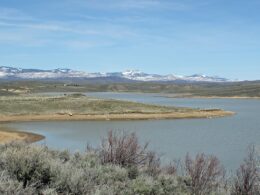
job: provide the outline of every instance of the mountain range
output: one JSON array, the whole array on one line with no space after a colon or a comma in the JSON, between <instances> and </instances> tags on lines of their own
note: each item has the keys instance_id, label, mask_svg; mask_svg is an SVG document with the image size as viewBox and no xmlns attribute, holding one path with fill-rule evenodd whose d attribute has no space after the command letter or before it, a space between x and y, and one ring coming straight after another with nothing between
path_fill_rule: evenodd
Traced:
<instances>
[{"instance_id":1,"label":"mountain range","mask_svg":"<svg viewBox=\"0 0 260 195\"><path fill-rule=\"evenodd\" d=\"M27 69L17 68L5 66L0 66L0 79L13 80L58 80L71 79L76 80L78 79L83 80L81 79L87 80L104 79L104 80L108 79L111 81L115 80L116 81L140 81L167 82L232 82L228 79L215 76L209 76L197 74L192 75L188 76L179 76L172 74L163 75L157 74L150 74L146 73L136 70L129 70L122 72L110 72L104 73L100 72L90 73L82 71L78 71L70 69L62 68L50 70L32 69Z\"/></svg>"}]
</instances>

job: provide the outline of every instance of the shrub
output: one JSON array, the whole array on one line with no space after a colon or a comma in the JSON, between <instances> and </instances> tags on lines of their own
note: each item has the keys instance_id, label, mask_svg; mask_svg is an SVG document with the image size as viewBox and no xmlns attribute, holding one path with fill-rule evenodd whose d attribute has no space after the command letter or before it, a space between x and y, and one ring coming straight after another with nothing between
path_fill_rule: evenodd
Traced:
<instances>
[{"instance_id":1,"label":"shrub","mask_svg":"<svg viewBox=\"0 0 260 195\"><path fill-rule=\"evenodd\" d=\"M6 150L1 154L0 164L2 170L6 170L11 177L16 179L20 182L22 182L24 189L28 185L33 185L37 187L43 185L49 184L52 178L50 162L50 156L44 147L41 147L17 144L12 144L14 145L7 146Z\"/></svg>"},{"instance_id":2,"label":"shrub","mask_svg":"<svg viewBox=\"0 0 260 195\"><path fill-rule=\"evenodd\" d=\"M137 167L135 166L130 166L128 169L128 177L131 179L136 179L138 177L139 173L139 171Z\"/></svg>"},{"instance_id":3,"label":"shrub","mask_svg":"<svg viewBox=\"0 0 260 195\"><path fill-rule=\"evenodd\" d=\"M103 139L101 144L100 155L101 162L104 164L106 163L117 164L123 166L137 166L144 165L146 164L149 157L148 158L148 153L147 149L148 143L143 146L139 145L138 139L135 133L128 135L124 133L121 135L117 134L112 131L109 131L108 134L107 138Z\"/></svg>"},{"instance_id":4,"label":"shrub","mask_svg":"<svg viewBox=\"0 0 260 195\"><path fill-rule=\"evenodd\" d=\"M85 170L83 169L73 167L71 164L66 164L68 165L63 165L63 167L59 167L60 170L59 170L57 175L55 179L51 185L52 188L56 189L56 191L62 194L67 194L65 193L78 195L83 194L88 194L93 190L94 186L90 187L92 185L88 185L92 182L89 181L94 177L91 177L91 175L87 174Z\"/></svg>"},{"instance_id":5,"label":"shrub","mask_svg":"<svg viewBox=\"0 0 260 195\"><path fill-rule=\"evenodd\" d=\"M234 180L234 184L232 190L232 195L253 195L260 194L260 175L259 170L257 166L259 165L259 161L256 154L255 150L253 146L250 146L248 152L247 156L244 160L244 163L239 166L241 167L237 170L235 179Z\"/></svg>"},{"instance_id":6,"label":"shrub","mask_svg":"<svg viewBox=\"0 0 260 195\"><path fill-rule=\"evenodd\" d=\"M191 191L191 194L198 195L207 195L216 190L221 184L224 177L224 170L219 161L216 157L212 156L207 156L203 154L197 154L194 160L187 154L185 161L185 166L187 177L191 180L187 180L186 182Z\"/></svg>"},{"instance_id":7,"label":"shrub","mask_svg":"<svg viewBox=\"0 0 260 195\"><path fill-rule=\"evenodd\" d=\"M133 191L132 195L133 194L137 194L148 195L155 195L159 194L159 190L160 190L156 185L154 181L151 177L140 177L133 181L131 188Z\"/></svg>"},{"instance_id":8,"label":"shrub","mask_svg":"<svg viewBox=\"0 0 260 195\"><path fill-rule=\"evenodd\" d=\"M156 154L155 152L148 152L147 155L145 170L146 173L151 176L157 176L161 171L160 163L160 159Z\"/></svg>"},{"instance_id":9,"label":"shrub","mask_svg":"<svg viewBox=\"0 0 260 195\"><path fill-rule=\"evenodd\" d=\"M22 183L21 183L16 180L11 179L5 171L4 171L0 173L0 194L5 195L17 194L22 195L32 195L37 194L35 189L31 187L27 186L28 187L24 188L23 187Z\"/></svg>"},{"instance_id":10,"label":"shrub","mask_svg":"<svg viewBox=\"0 0 260 195\"><path fill-rule=\"evenodd\" d=\"M178 161L173 161L163 167L162 170L165 174L172 175L177 175L178 165L179 167L180 162Z\"/></svg>"},{"instance_id":11,"label":"shrub","mask_svg":"<svg viewBox=\"0 0 260 195\"><path fill-rule=\"evenodd\" d=\"M157 180L159 184L161 194L166 195L188 195L189 193L188 189L184 182L183 178L178 176L168 175L163 174L158 176Z\"/></svg>"},{"instance_id":12,"label":"shrub","mask_svg":"<svg viewBox=\"0 0 260 195\"><path fill-rule=\"evenodd\" d=\"M162 167L160 165L160 158L153 152L147 150L147 145L140 146L135 134L126 135L126 134L119 135L110 132L107 139L102 140L102 147L98 149L89 150L85 153L70 153L67 151L55 151L42 146L14 143L6 145L0 145L0 194L14 194L27 195L40 194L49 195L66 194L77 195L81 194L118 195L133 195L137 194L142 195L191 195L228 194L223 183L224 175L224 170L216 157L199 154L193 159L187 154L184 164L185 175L178 176L180 163L176 162ZM259 161L253 149L251 149L243 164L239 168L231 190L231 195L259 195L259 169L257 168Z\"/></svg>"}]
</instances>

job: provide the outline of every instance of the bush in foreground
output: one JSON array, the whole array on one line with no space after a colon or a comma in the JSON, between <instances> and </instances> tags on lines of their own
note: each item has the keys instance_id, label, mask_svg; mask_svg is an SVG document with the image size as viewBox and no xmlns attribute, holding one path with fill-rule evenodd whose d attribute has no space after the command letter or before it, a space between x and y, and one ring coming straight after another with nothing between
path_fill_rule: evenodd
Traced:
<instances>
[{"instance_id":1,"label":"bush in foreground","mask_svg":"<svg viewBox=\"0 0 260 195\"><path fill-rule=\"evenodd\" d=\"M224 169L220 164L219 160L216 157L212 156L207 156L203 154L197 154L194 160L188 155L186 156L185 163L186 175L187 175L189 179L187 183L190 188L191 192L191 194L202 195L206 195L211 193L215 191L223 184L224 174Z\"/></svg>"},{"instance_id":2,"label":"bush in foreground","mask_svg":"<svg viewBox=\"0 0 260 195\"><path fill-rule=\"evenodd\" d=\"M108 163L117 164L123 166L141 166L146 164L149 157L147 149L148 143L143 146L139 145L138 139L135 133L129 134L129 135L124 133L121 135L112 131L110 131L109 130L107 138L102 139L102 143L100 151L100 155L101 161L103 164Z\"/></svg>"},{"instance_id":3,"label":"bush in foreground","mask_svg":"<svg viewBox=\"0 0 260 195\"><path fill-rule=\"evenodd\" d=\"M80 153L69 154L67 151L57 151L51 150L46 147L34 145L29 145L21 143L13 143L6 145L0 146L0 194L58 194L112 194L124 195L139 194L175 194L175 192L180 194L182 192L179 183L183 182L176 176L168 176L164 174L160 174L153 176L147 172L147 168L145 164L140 167L133 164L130 166L125 166L110 162L104 163L101 158L101 149L94 152Z\"/></svg>"},{"instance_id":4,"label":"bush in foreground","mask_svg":"<svg viewBox=\"0 0 260 195\"><path fill-rule=\"evenodd\" d=\"M252 145L248 150L248 154L243 163L242 163L237 171L236 175L234 179L234 184L232 190L232 195L245 195L243 194L250 195L256 195L260 194L260 177L259 168L258 166L260 165L259 160L257 157L255 149Z\"/></svg>"},{"instance_id":5,"label":"bush in foreground","mask_svg":"<svg viewBox=\"0 0 260 195\"><path fill-rule=\"evenodd\" d=\"M147 150L147 145L143 146L140 145L135 134L128 135L124 134L120 135L110 132L107 138L103 139L101 147L84 153L70 153L67 151L55 151L43 146L14 143L0 146L0 194L18 194L22 195L41 194L47 195L64 194L73 194L78 195L82 194L113 195L176 195L201 195L206 194L210 195L231 194L222 186L223 170L217 158L200 154L194 159L187 156L184 166L187 173L183 176L178 175L177 167L173 164L163 167L160 164L160 160L154 152ZM254 186L259 186L259 180L254 179ZM259 174L255 169L251 169L250 173ZM234 186L240 186L241 182L235 182ZM234 194L240 195L234 189ZM238 179L244 183L244 179Z\"/></svg>"}]
</instances>

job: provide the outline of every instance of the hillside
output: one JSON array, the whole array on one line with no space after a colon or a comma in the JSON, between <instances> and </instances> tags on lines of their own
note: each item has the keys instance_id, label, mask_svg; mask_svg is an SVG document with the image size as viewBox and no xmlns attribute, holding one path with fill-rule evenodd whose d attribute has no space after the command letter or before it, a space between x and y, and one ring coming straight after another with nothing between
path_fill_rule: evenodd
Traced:
<instances>
[{"instance_id":1,"label":"hillside","mask_svg":"<svg viewBox=\"0 0 260 195\"><path fill-rule=\"evenodd\" d=\"M57 82L49 81L51 82L33 81L7 81L3 82L0 82L0 95L12 95L33 93L52 92L77 92L81 93L88 92L105 92L109 91L116 92L134 92L155 93L159 93L172 94L176 97L210 97L214 96L219 97L260 97L260 81L229 82L227 83L180 83L154 82L119 82L113 83L107 82L99 82L95 83L83 82L79 83L71 82Z\"/></svg>"}]
</instances>

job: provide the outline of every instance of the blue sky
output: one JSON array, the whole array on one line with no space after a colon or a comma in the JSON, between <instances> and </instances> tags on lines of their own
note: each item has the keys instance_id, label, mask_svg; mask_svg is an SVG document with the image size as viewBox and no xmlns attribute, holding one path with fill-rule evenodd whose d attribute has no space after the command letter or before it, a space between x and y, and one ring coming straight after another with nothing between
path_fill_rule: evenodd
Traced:
<instances>
[{"instance_id":1,"label":"blue sky","mask_svg":"<svg viewBox=\"0 0 260 195\"><path fill-rule=\"evenodd\" d=\"M121 71L128 69L136 69L150 73L188 75L196 73L211 75L217 75L233 79L260 79L260 0L254 0L128 0L0 0L0 65L12 66L26 68L34 68L49 69L64 67L91 72L102 71L102 72Z\"/></svg>"}]
</instances>

